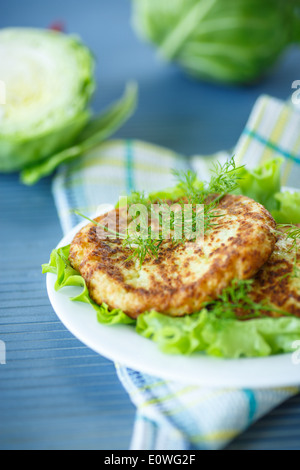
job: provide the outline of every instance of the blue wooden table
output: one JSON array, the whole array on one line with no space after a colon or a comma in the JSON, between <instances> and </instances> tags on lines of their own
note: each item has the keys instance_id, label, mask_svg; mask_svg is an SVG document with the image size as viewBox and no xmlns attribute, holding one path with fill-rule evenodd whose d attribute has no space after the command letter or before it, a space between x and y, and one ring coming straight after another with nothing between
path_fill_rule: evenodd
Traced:
<instances>
[{"instance_id":1,"label":"blue wooden table","mask_svg":"<svg viewBox=\"0 0 300 470\"><path fill-rule=\"evenodd\" d=\"M73 337L58 320L49 304L40 267L62 235L51 193L51 180L47 179L32 188L21 186L16 175L0 175L0 240L1 260L0 283L0 341L5 341L7 352L7 364L0 367L0 449L128 449L130 441L135 410L117 378L113 364L94 353ZM97 72L98 88L93 105L97 111L120 95L127 80L136 78L140 87L140 104L137 113L127 125L118 133L119 137L137 138L166 146L187 155L231 148L238 139L256 98L264 92L284 99L291 95L291 83L300 77L300 50L290 50L271 77L257 86L249 88L229 88L196 82L186 77L174 66L166 66L157 60L152 49L137 40L130 25L130 0L53 0L49 1L31 0L3 0L1 6L0 27L13 26L45 27L57 20L63 20L68 31L80 34L94 52L98 61ZM258 423L232 444L231 449L300 449L300 397L295 397Z\"/></svg>"}]
</instances>

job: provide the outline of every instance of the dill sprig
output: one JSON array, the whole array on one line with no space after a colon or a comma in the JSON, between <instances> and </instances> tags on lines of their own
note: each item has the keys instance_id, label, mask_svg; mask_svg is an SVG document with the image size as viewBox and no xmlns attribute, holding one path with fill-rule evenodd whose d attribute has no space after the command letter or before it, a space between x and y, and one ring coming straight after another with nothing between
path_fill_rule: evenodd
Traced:
<instances>
[{"instance_id":1,"label":"dill sprig","mask_svg":"<svg viewBox=\"0 0 300 470\"><path fill-rule=\"evenodd\" d=\"M138 259L141 267L146 257L150 254L155 257L159 256L158 255L159 249L163 240L153 240L150 235L151 235L151 227L147 227L148 237L139 236L139 232L136 234L131 234L127 231L126 235L119 232L115 231L91 218L86 216L76 209L71 212L85 219L100 228L108 234L108 238L115 239L121 239L123 246L131 250L133 254L127 258L126 262ZM142 223L140 226L140 234L143 229Z\"/></svg>"},{"instance_id":2,"label":"dill sprig","mask_svg":"<svg viewBox=\"0 0 300 470\"><path fill-rule=\"evenodd\" d=\"M251 297L251 291L253 287L254 280L233 280L229 286L223 290L219 297L214 301L210 301L206 303L205 307L218 318L233 319L240 318L244 320L267 317L267 313L276 313L282 316L290 316L290 314L284 311L271 306L265 302L257 303Z\"/></svg>"},{"instance_id":3,"label":"dill sprig","mask_svg":"<svg viewBox=\"0 0 300 470\"><path fill-rule=\"evenodd\" d=\"M283 277L300 278L300 269L298 265L299 242L300 240L300 228L294 225L290 224L281 224L276 227L279 228L285 229L285 234L287 238L287 239L292 241L292 245L289 251L291 252L294 251L294 259L293 268L292 272Z\"/></svg>"},{"instance_id":4,"label":"dill sprig","mask_svg":"<svg viewBox=\"0 0 300 470\"><path fill-rule=\"evenodd\" d=\"M130 197L130 203L131 205L140 204L146 206L148 209L150 202L148 197L147 199L145 192L143 191L140 192L135 190L131 192Z\"/></svg>"},{"instance_id":5,"label":"dill sprig","mask_svg":"<svg viewBox=\"0 0 300 470\"><path fill-rule=\"evenodd\" d=\"M185 198L181 201L183 205L186 201L194 207L198 205L204 205L204 211L203 215L204 221L204 234L218 224L216 219L223 216L217 210L219 203L224 196L237 190L239 186L240 174L244 166L237 166L235 160L234 156L222 165L220 162L215 163L211 170L212 176L209 182L199 183L197 177L196 173L190 170L188 172L178 171L172 171L177 180L178 184L185 194ZM197 216L194 210L192 224L194 232L195 230ZM216 196L208 203L208 198L213 195Z\"/></svg>"},{"instance_id":6,"label":"dill sprig","mask_svg":"<svg viewBox=\"0 0 300 470\"><path fill-rule=\"evenodd\" d=\"M277 226L279 228L286 229L285 234L288 239L292 240L293 244L292 246L292 250L294 249L298 250L298 242L300 239L300 228L294 225L290 224L281 224Z\"/></svg>"},{"instance_id":7,"label":"dill sprig","mask_svg":"<svg viewBox=\"0 0 300 470\"><path fill-rule=\"evenodd\" d=\"M106 226L86 216L79 211L77 210L72 210L72 214L73 213L78 216L83 218L97 226L102 229L110 235L111 235L116 239L124 239L124 241L126 237L122 234L109 228Z\"/></svg>"},{"instance_id":8,"label":"dill sprig","mask_svg":"<svg viewBox=\"0 0 300 470\"><path fill-rule=\"evenodd\" d=\"M128 230L126 234L119 233L85 216L78 211L73 212L100 227L112 238L121 239L124 247L129 248L133 253L128 259L139 260L141 267L147 257L158 257L164 241L168 239L174 245L188 241L195 241L199 234L197 229L202 226L205 233L217 225L217 219L224 216L218 210L218 205L221 199L227 194L238 189L239 171L244 166L236 167L234 156L223 165L219 163L215 164L211 170L212 176L211 180L205 184L198 181L196 173L190 170L186 172L178 171L173 172L178 184L184 195L177 203L182 207L181 217L176 217L175 213L171 211L168 217L170 237L163 230L163 216L161 212L156 213L152 209L153 201L146 196L144 192L133 191L130 197L130 205L143 205L146 209L148 218L144 218L138 211L132 221L138 221L137 230L133 233ZM156 220L159 230L154 235L152 227L149 223L149 217ZM183 209L186 204L190 204L193 209L188 217ZM184 232L187 226L191 228L191 236L187 239ZM164 201L159 200L155 202L163 209ZM203 211L198 211L197 206L203 206ZM180 230L182 237L176 236ZM213 200L208 199L213 195Z\"/></svg>"},{"instance_id":9,"label":"dill sprig","mask_svg":"<svg viewBox=\"0 0 300 470\"><path fill-rule=\"evenodd\" d=\"M139 262L141 268L147 256L156 257L157 259L163 239L162 234L159 234L158 240L152 237L152 228L149 224L149 218L150 206L144 195L141 198L138 193L135 193L135 197L136 203L141 204L143 200L144 202L143 206L146 206L147 210L147 216L142 213L137 213L135 218L133 218L133 222L137 220L136 230L131 230L129 225L124 241L123 239L123 246L132 251L132 255L130 255L126 261L134 260Z\"/></svg>"},{"instance_id":10,"label":"dill sprig","mask_svg":"<svg viewBox=\"0 0 300 470\"><path fill-rule=\"evenodd\" d=\"M149 237L150 238L141 238L137 236L135 237L129 236L123 241L123 246L130 249L132 251L132 255L129 256L126 261L127 262L131 260L138 260L141 268L147 256L158 258L160 249L162 244L163 240L153 240Z\"/></svg>"},{"instance_id":11,"label":"dill sprig","mask_svg":"<svg viewBox=\"0 0 300 470\"><path fill-rule=\"evenodd\" d=\"M223 165L219 162L215 163L211 171L212 177L210 181L207 186L207 190L210 194L217 193L223 195L233 192L237 190L239 186L239 182L241 178L240 174L241 170L246 167L244 165L237 167L234 155L230 160L226 161Z\"/></svg>"},{"instance_id":12,"label":"dill sprig","mask_svg":"<svg viewBox=\"0 0 300 470\"><path fill-rule=\"evenodd\" d=\"M198 182L196 173L190 170L186 172L174 170L173 173L177 180L178 184L184 191L186 197L190 204L204 204L208 196L215 194L218 201L225 195L233 192L239 188L239 180L241 179L240 172L246 166L237 166L235 160L234 156L222 165L220 162L214 163L210 171L212 175L209 182L200 183Z\"/></svg>"}]
</instances>

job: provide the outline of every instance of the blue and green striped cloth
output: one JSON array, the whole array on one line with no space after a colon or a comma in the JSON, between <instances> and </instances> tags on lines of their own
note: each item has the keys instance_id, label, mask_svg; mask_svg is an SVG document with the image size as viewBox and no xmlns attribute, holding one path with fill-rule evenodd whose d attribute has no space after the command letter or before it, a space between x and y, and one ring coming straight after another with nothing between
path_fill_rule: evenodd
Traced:
<instances>
[{"instance_id":1,"label":"blue and green striped cloth","mask_svg":"<svg viewBox=\"0 0 300 470\"><path fill-rule=\"evenodd\" d=\"M221 389L209 389L189 384L181 384L146 375L117 364L117 371L120 379L137 408L137 414L132 441L132 449L142 450L172 450L221 449L258 419L287 399L300 391L296 388L259 390ZM117 140L107 142L67 166L61 167L53 182L53 192L62 226L65 233L69 232L80 220L70 211L77 209L86 214L93 214L100 204L116 202L120 195L127 194L133 189L146 192L159 190L172 186L174 182L172 174L173 169L195 169L200 179L209 180L209 169L214 161L226 162L230 153L225 151L208 157L194 156L187 158L170 151L144 142ZM256 103L243 133L233 152L238 162L252 168L269 158L280 155L286 158L282 176L284 185L299 187L300 181L300 113L289 103L285 103L267 96L262 96Z\"/></svg>"}]
</instances>

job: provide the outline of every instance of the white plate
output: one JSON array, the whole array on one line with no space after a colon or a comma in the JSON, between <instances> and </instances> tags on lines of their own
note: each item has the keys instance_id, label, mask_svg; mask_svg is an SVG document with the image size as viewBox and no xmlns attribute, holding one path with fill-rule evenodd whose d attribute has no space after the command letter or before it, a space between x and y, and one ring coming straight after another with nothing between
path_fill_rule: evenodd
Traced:
<instances>
[{"instance_id":1,"label":"white plate","mask_svg":"<svg viewBox=\"0 0 300 470\"><path fill-rule=\"evenodd\" d=\"M95 311L88 305L71 301L70 297L78 293L78 288L66 288L56 293L54 287L56 276L47 274L47 286L49 298L56 313L64 325L69 329L72 334L89 347L106 358L136 370L144 372L161 378L194 384L209 387L224 387L257 388L295 386L300 384L300 365L295 365L292 360L292 354L288 354L263 358L230 360L218 359L196 355L191 357L179 356L171 356L161 353L155 343L138 335L133 327L124 325L106 326L98 324ZM70 244L75 235L87 222L83 222L73 230L60 242L59 247Z\"/></svg>"}]
</instances>

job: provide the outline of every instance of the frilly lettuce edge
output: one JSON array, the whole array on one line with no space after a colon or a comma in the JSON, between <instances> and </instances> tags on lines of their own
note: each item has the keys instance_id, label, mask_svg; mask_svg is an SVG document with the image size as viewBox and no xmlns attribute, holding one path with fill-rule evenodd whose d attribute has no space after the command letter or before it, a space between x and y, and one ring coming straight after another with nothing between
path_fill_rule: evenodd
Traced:
<instances>
[{"instance_id":1,"label":"frilly lettuce edge","mask_svg":"<svg viewBox=\"0 0 300 470\"><path fill-rule=\"evenodd\" d=\"M173 318L154 311L141 314L136 321L128 317L125 313L118 309L110 310L106 304L98 305L91 299L85 281L79 273L73 269L68 259L71 246L66 246L53 251L49 263L43 266L43 273L50 273L56 275L55 289L58 291L68 286L78 287L82 289L81 293L70 300L77 302L81 302L91 305L96 312L99 323L106 325L134 325L138 334L155 342L163 353L174 355L190 355L196 353L205 353L210 356L229 359L245 357L264 357L284 353L288 353L294 350L293 345L300 337L300 319L292 317L254 319L247 321L240 321L233 319L223 319L217 318L205 309L198 313L180 318Z\"/></svg>"}]
</instances>

